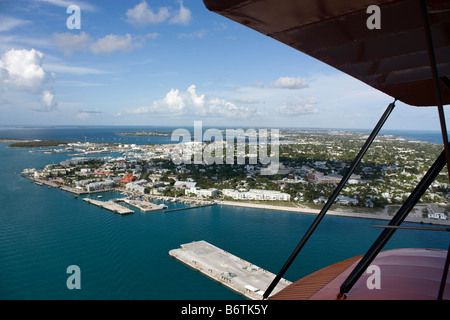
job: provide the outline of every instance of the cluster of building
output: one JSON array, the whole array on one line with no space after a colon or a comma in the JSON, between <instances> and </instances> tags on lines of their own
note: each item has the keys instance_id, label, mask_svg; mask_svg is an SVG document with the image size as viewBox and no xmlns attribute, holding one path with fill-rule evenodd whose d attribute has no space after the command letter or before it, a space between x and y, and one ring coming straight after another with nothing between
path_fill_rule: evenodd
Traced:
<instances>
[{"instance_id":1,"label":"cluster of building","mask_svg":"<svg viewBox=\"0 0 450 320\"><path fill-rule=\"evenodd\" d=\"M307 174L308 181L312 182L316 184L338 184L342 180L343 176L334 173L327 175L321 172L317 171L312 171ZM360 175L352 174L347 182L347 183L352 184L359 184L367 182L367 181L362 180Z\"/></svg>"},{"instance_id":2,"label":"cluster of building","mask_svg":"<svg viewBox=\"0 0 450 320\"><path fill-rule=\"evenodd\" d=\"M221 196L236 200L281 201L292 201L322 203L326 201L325 196L332 187L341 181L342 176L336 173L344 172L347 156L343 151L356 152L360 142L359 138L344 139L340 136L320 135L314 133L304 136L293 135L292 141L285 145L280 143L281 154L285 156L275 178L261 179L260 172L262 164L245 164L228 168L221 171L212 166L208 169L204 162L188 164L182 161L178 163L174 160L185 152L195 156L202 151L203 143L192 141L171 145L140 146L123 144L115 147L110 147L109 151L120 152L121 156L100 158L76 157L63 161L58 165L48 165L43 170L25 169L23 173L37 179L59 180L63 185L89 192L101 191L119 187L128 191L143 194L166 195L179 196L183 194L190 197L211 198ZM376 207L401 203L409 195L410 191L422 177L424 164L430 161L432 151L428 145L405 144L391 139L388 144L383 143L375 144L359 167L359 171L351 176L335 203L341 205ZM427 192L423 198L423 202L441 204L449 198L448 185L436 181L432 186L433 192ZM70 146L63 151L74 150L73 147L84 148L90 152L103 150L86 143ZM428 214L432 219L442 219L444 213L434 210Z\"/></svg>"},{"instance_id":3,"label":"cluster of building","mask_svg":"<svg viewBox=\"0 0 450 320\"><path fill-rule=\"evenodd\" d=\"M287 193L283 193L280 191L268 190L264 190L254 189L246 190L224 189L220 191L216 188L212 188L204 189L196 187L196 182L192 181L176 181L174 185L177 188L181 188L185 190L185 195L190 196L203 197L207 198L210 197L216 197L221 192L224 197L229 197L236 200L251 200L274 201L290 201L290 195Z\"/></svg>"},{"instance_id":4,"label":"cluster of building","mask_svg":"<svg viewBox=\"0 0 450 320\"><path fill-rule=\"evenodd\" d=\"M27 175L31 176L36 179L46 178L59 176L60 175L65 175L67 172L67 170L63 168L52 168L51 165L47 165L43 170L37 170L34 168L28 168L23 170L23 173Z\"/></svg>"},{"instance_id":5,"label":"cluster of building","mask_svg":"<svg viewBox=\"0 0 450 320\"><path fill-rule=\"evenodd\" d=\"M251 189L248 191L242 191L231 189L223 189L222 192L223 195L237 200L260 200L264 201L268 200L273 201L290 201L290 195L287 193L282 193L281 191L269 190Z\"/></svg>"}]
</instances>

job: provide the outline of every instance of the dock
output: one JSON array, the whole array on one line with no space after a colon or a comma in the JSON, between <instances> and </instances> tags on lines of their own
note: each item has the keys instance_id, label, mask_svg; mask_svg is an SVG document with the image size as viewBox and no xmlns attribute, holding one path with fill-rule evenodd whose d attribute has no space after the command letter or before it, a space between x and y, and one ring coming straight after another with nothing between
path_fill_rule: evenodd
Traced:
<instances>
[{"instance_id":1,"label":"dock","mask_svg":"<svg viewBox=\"0 0 450 320\"><path fill-rule=\"evenodd\" d=\"M186 207L173 209L167 210L165 210L165 213L173 212L178 211L191 209L205 207L215 205L215 203L211 204L199 205Z\"/></svg>"},{"instance_id":2,"label":"dock","mask_svg":"<svg viewBox=\"0 0 450 320\"><path fill-rule=\"evenodd\" d=\"M264 291L270 284L276 275L227 252L203 240L181 245L179 249L174 249L169 251L169 255L174 258L238 293L251 300L262 300ZM291 282L282 278L278 284L272 292L274 294L291 284Z\"/></svg>"},{"instance_id":3,"label":"dock","mask_svg":"<svg viewBox=\"0 0 450 320\"><path fill-rule=\"evenodd\" d=\"M95 200L88 198L83 198L83 200L87 202L103 208L117 213L121 215L132 214L134 213L134 211L118 204L111 200L109 201L103 201Z\"/></svg>"},{"instance_id":4,"label":"dock","mask_svg":"<svg viewBox=\"0 0 450 320\"><path fill-rule=\"evenodd\" d=\"M135 207L145 212L156 211L163 210L163 207L160 205L154 204L150 202L143 200L132 200L130 199L123 198L119 199L114 200L117 202L121 201L126 203L131 206Z\"/></svg>"}]
</instances>

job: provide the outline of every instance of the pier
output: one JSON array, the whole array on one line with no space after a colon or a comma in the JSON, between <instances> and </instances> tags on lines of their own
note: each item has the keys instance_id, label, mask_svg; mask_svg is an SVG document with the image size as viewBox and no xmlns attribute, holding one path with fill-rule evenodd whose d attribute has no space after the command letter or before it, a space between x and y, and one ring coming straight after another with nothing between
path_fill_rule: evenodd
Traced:
<instances>
[{"instance_id":1,"label":"pier","mask_svg":"<svg viewBox=\"0 0 450 320\"><path fill-rule=\"evenodd\" d=\"M154 204L150 202L143 200L132 200L124 198L120 198L122 199L115 199L116 203L121 201L126 203L131 206L135 207L145 212L156 211L163 210L163 207L160 205Z\"/></svg>"},{"instance_id":2,"label":"pier","mask_svg":"<svg viewBox=\"0 0 450 320\"><path fill-rule=\"evenodd\" d=\"M179 208L167 210L164 211L165 213L178 211L191 209L205 207L215 205L215 203L211 204L199 205L187 207L181 208Z\"/></svg>"},{"instance_id":3,"label":"pier","mask_svg":"<svg viewBox=\"0 0 450 320\"><path fill-rule=\"evenodd\" d=\"M118 204L111 200L109 201L103 201L95 200L88 198L83 198L83 200L89 203L117 213L121 215L132 214L134 213L134 211Z\"/></svg>"},{"instance_id":4,"label":"pier","mask_svg":"<svg viewBox=\"0 0 450 320\"><path fill-rule=\"evenodd\" d=\"M270 284L276 275L267 271L227 252L205 241L198 241L181 245L179 249L174 249L169 251L169 255L218 282L251 300L262 300L263 294L265 290ZM282 278L271 294L274 294L291 284L291 282Z\"/></svg>"}]
</instances>

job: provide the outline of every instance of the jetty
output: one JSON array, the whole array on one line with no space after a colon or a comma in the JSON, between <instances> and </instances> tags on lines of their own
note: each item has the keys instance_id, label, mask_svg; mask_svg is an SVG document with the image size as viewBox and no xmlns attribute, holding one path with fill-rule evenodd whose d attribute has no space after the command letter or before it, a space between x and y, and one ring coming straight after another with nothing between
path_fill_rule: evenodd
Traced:
<instances>
[{"instance_id":1,"label":"jetty","mask_svg":"<svg viewBox=\"0 0 450 320\"><path fill-rule=\"evenodd\" d=\"M215 205L215 203L211 203L213 204L198 205L186 207L173 209L163 211L166 213L178 211L191 209L205 207Z\"/></svg>"},{"instance_id":2,"label":"jetty","mask_svg":"<svg viewBox=\"0 0 450 320\"><path fill-rule=\"evenodd\" d=\"M217 247L203 240L182 245L177 249L170 250L169 255L174 258L238 293L251 300L262 300L264 291L270 284L275 277L274 274L259 267ZM281 279L278 284L272 292L274 294L292 283L285 279Z\"/></svg>"},{"instance_id":3,"label":"jetty","mask_svg":"<svg viewBox=\"0 0 450 320\"><path fill-rule=\"evenodd\" d=\"M121 215L132 214L134 213L134 211L118 204L111 200L107 201L103 201L95 200L88 198L83 198L83 200L89 203L117 213Z\"/></svg>"}]
</instances>

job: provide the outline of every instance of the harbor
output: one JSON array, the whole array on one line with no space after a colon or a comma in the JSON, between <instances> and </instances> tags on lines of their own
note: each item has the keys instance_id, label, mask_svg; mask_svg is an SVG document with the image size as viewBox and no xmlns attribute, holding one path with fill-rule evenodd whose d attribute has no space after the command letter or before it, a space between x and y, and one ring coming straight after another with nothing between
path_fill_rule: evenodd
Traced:
<instances>
[{"instance_id":1,"label":"harbor","mask_svg":"<svg viewBox=\"0 0 450 320\"><path fill-rule=\"evenodd\" d=\"M174 258L238 293L251 300L262 300L263 294L265 290L270 284L276 275L246 261L203 240L195 242L183 244L177 249L170 250L169 255ZM291 282L282 278L271 294L274 294L291 284Z\"/></svg>"},{"instance_id":2,"label":"harbor","mask_svg":"<svg viewBox=\"0 0 450 320\"><path fill-rule=\"evenodd\" d=\"M88 198L83 198L83 201L85 201L89 203L103 208L117 213L121 215L133 214L135 212L134 211L118 204L112 200L108 201L103 201L95 200Z\"/></svg>"}]
</instances>

